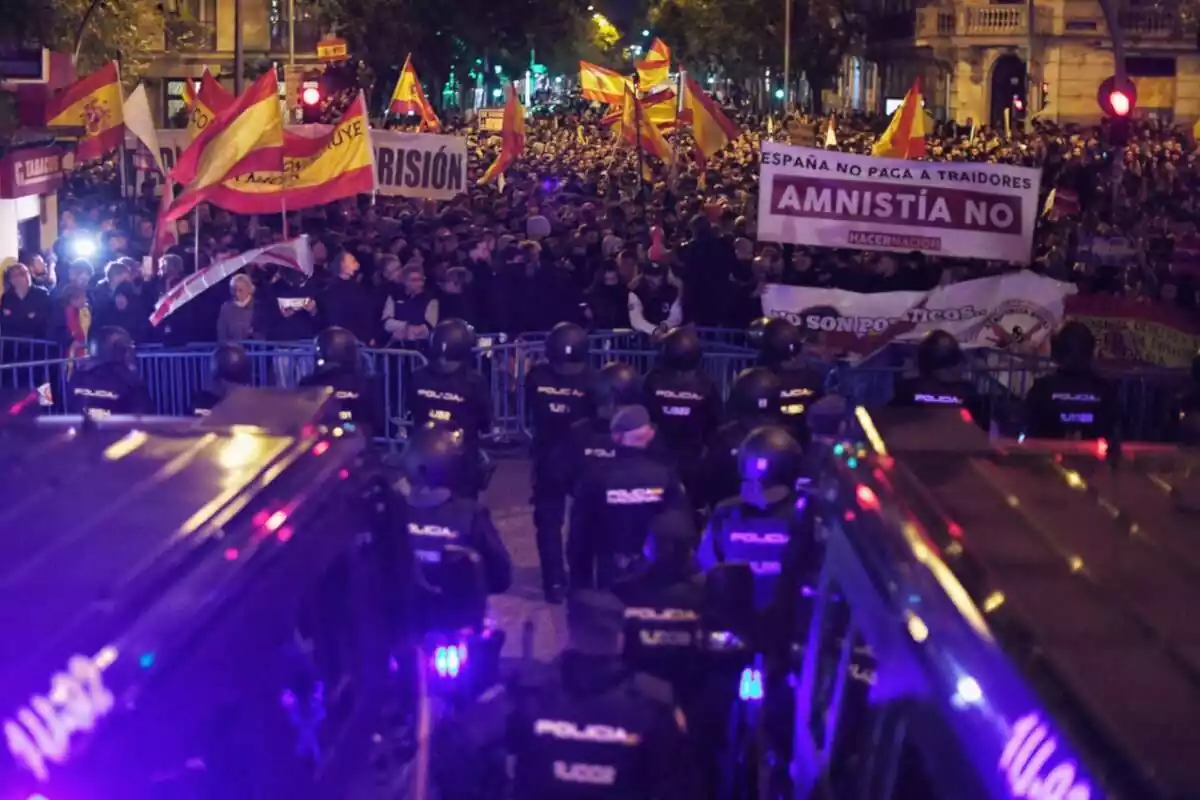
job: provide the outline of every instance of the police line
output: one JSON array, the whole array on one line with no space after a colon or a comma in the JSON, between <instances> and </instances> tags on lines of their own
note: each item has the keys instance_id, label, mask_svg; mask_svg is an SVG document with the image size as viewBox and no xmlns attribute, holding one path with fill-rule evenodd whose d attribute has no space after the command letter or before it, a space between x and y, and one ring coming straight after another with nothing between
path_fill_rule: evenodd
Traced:
<instances>
[{"instance_id":1,"label":"police line","mask_svg":"<svg viewBox=\"0 0 1200 800\"><path fill-rule=\"evenodd\" d=\"M370 133L374 151L378 192L383 195L448 200L468 190L466 138L455 136L372 129ZM161 160L166 169L172 170L189 141L187 131L180 129L159 129L157 133ZM330 127L326 126L296 126L301 128Z\"/></svg>"}]
</instances>

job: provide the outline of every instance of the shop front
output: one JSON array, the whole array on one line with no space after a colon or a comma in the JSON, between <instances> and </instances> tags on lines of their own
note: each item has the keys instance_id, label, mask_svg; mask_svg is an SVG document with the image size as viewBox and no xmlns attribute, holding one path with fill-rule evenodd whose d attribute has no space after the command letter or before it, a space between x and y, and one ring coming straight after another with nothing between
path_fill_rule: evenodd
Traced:
<instances>
[{"instance_id":1,"label":"shop front","mask_svg":"<svg viewBox=\"0 0 1200 800\"><path fill-rule=\"evenodd\" d=\"M10 151L0 159L0 261L17 257L20 251L28 249L41 250L50 247L57 236L58 220L57 192L62 181L64 170L64 150L55 146L44 146Z\"/></svg>"}]
</instances>

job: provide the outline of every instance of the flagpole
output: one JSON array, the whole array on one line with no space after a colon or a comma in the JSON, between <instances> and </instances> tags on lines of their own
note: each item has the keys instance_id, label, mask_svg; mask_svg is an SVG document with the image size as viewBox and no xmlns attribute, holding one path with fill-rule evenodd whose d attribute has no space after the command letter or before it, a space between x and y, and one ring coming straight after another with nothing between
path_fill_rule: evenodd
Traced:
<instances>
[{"instance_id":1,"label":"flagpole","mask_svg":"<svg viewBox=\"0 0 1200 800\"><path fill-rule=\"evenodd\" d=\"M286 197L281 197L281 215L283 239L288 240L288 227L287 212Z\"/></svg>"},{"instance_id":2,"label":"flagpole","mask_svg":"<svg viewBox=\"0 0 1200 800\"><path fill-rule=\"evenodd\" d=\"M684 100L683 95L686 70L680 65L677 76L677 102L675 126L672 147L671 163L669 172L673 177L670 186L674 191L674 180L678 178L678 150L680 135L681 116L684 109Z\"/></svg>"},{"instance_id":3,"label":"flagpole","mask_svg":"<svg viewBox=\"0 0 1200 800\"><path fill-rule=\"evenodd\" d=\"M634 119L637 165L638 200L644 202L645 187L644 182L644 156L641 137L641 117L640 94L639 88L640 84L640 75L635 71L632 76L633 94L635 102L634 111Z\"/></svg>"},{"instance_id":4,"label":"flagpole","mask_svg":"<svg viewBox=\"0 0 1200 800\"><path fill-rule=\"evenodd\" d=\"M123 134L122 135L118 150L121 190L121 198L126 217L125 221L128 228L132 229L133 213L130 207L127 169L128 153Z\"/></svg>"},{"instance_id":5,"label":"flagpole","mask_svg":"<svg viewBox=\"0 0 1200 800\"><path fill-rule=\"evenodd\" d=\"M193 238L194 242L193 247L194 261L196 269L200 270L200 224L199 205L193 211Z\"/></svg>"}]
</instances>

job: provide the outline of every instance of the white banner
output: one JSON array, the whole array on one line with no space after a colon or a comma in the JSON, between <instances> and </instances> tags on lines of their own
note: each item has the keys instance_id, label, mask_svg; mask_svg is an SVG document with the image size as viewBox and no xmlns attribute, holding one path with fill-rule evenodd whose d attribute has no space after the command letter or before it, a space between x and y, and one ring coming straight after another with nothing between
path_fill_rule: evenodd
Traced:
<instances>
[{"instance_id":1,"label":"white banner","mask_svg":"<svg viewBox=\"0 0 1200 800\"><path fill-rule=\"evenodd\" d=\"M1077 291L1074 285L1026 271L952 284L926 292L888 292L864 294L840 290L768 284L762 296L762 309L765 316L786 318L818 338L823 349L853 358L863 358L893 342L916 342L937 328L953 334L964 348L995 348L1024 353L1041 353L1048 347L1049 337L1063 321L1065 298Z\"/></svg>"},{"instance_id":2,"label":"white banner","mask_svg":"<svg viewBox=\"0 0 1200 800\"><path fill-rule=\"evenodd\" d=\"M401 132L372 129L371 134L375 157L378 190L380 194L447 200L468 190L466 139L458 136ZM157 133L162 163L168 170L173 169L179 156L188 144L187 131L180 129L159 129Z\"/></svg>"},{"instance_id":3,"label":"white banner","mask_svg":"<svg viewBox=\"0 0 1200 800\"><path fill-rule=\"evenodd\" d=\"M920 251L931 255L988 259L1024 264L1030 261L1033 232L1037 217L1040 170L991 163L906 161L762 142L757 232L761 240L812 246L900 252Z\"/></svg>"}]
</instances>

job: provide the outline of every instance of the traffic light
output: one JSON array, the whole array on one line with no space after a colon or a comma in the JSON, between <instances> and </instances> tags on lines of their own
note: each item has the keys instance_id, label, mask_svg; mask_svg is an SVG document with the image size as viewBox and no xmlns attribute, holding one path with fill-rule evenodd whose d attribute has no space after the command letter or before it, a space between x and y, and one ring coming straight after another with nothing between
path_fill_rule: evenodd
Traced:
<instances>
[{"instance_id":1,"label":"traffic light","mask_svg":"<svg viewBox=\"0 0 1200 800\"><path fill-rule=\"evenodd\" d=\"M322 93L316 82L306 82L301 89L300 95L303 124L315 124L323 122L322 115Z\"/></svg>"},{"instance_id":2,"label":"traffic light","mask_svg":"<svg viewBox=\"0 0 1200 800\"><path fill-rule=\"evenodd\" d=\"M1129 117L1136 106L1137 92L1135 84L1129 78L1120 83L1115 76L1110 76L1100 83L1096 100L1106 116L1118 119L1124 119Z\"/></svg>"}]
</instances>

